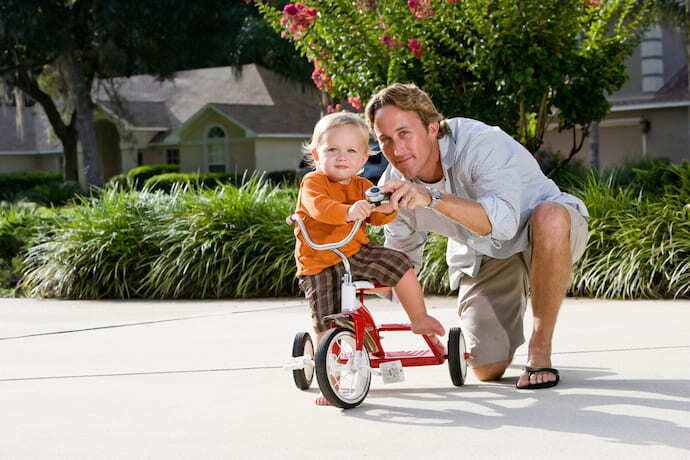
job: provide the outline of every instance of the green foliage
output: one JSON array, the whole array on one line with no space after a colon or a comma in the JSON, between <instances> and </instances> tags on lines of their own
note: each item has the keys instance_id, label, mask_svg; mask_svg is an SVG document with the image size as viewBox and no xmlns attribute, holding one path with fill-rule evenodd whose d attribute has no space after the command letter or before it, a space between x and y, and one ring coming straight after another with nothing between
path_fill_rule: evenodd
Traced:
<instances>
[{"instance_id":1,"label":"green foliage","mask_svg":"<svg viewBox=\"0 0 690 460\"><path fill-rule=\"evenodd\" d=\"M196 188L214 188L223 184L231 184L237 186L242 184L243 176L226 173L169 173L153 176L145 181L145 186L147 190L154 191L161 190L170 193L174 187L178 187L184 185Z\"/></svg>"},{"instance_id":2,"label":"green foliage","mask_svg":"<svg viewBox=\"0 0 690 460\"><path fill-rule=\"evenodd\" d=\"M253 180L239 188L228 186L216 191L201 190L198 195L187 195L183 205L184 211L164 226L159 226L150 238L160 243L161 254L157 257L144 281L148 296L159 298L174 298L239 297L296 294L293 230L283 222L285 217L294 210L295 192L272 187L268 184Z\"/></svg>"},{"instance_id":3,"label":"green foliage","mask_svg":"<svg viewBox=\"0 0 690 460\"><path fill-rule=\"evenodd\" d=\"M179 172L179 165L171 164L162 164L160 165L146 165L137 167L132 169L127 172L127 179L131 181L133 186L139 189L143 187L147 179L158 175Z\"/></svg>"},{"instance_id":4,"label":"green foliage","mask_svg":"<svg viewBox=\"0 0 690 460\"><path fill-rule=\"evenodd\" d=\"M130 189L133 188L132 180L128 178L127 173L119 174L113 176L109 179L105 185L106 187L126 189Z\"/></svg>"},{"instance_id":5,"label":"green foliage","mask_svg":"<svg viewBox=\"0 0 690 460\"><path fill-rule=\"evenodd\" d=\"M613 168L605 173L605 177L610 178L612 187L629 187L634 194L643 193L653 196L660 196L666 193L672 193L673 189L690 189L690 162L685 161L673 166L668 159L656 159L646 158L631 162L620 167Z\"/></svg>"},{"instance_id":6,"label":"green foliage","mask_svg":"<svg viewBox=\"0 0 690 460\"><path fill-rule=\"evenodd\" d=\"M0 174L0 200L14 200L19 197L24 193L40 185L53 185L62 182L62 177L59 173L44 171L28 171L26 172L6 173Z\"/></svg>"},{"instance_id":7,"label":"green foliage","mask_svg":"<svg viewBox=\"0 0 690 460\"><path fill-rule=\"evenodd\" d=\"M633 186L623 187L614 186L616 179L615 174L607 177L592 176L577 194L586 202L590 213L589 227L591 234L585 254L576 266L571 291L574 295L596 296L610 298L657 298L690 296L690 187L667 185L664 195L645 193Z\"/></svg>"},{"instance_id":8,"label":"green foliage","mask_svg":"<svg viewBox=\"0 0 690 460\"><path fill-rule=\"evenodd\" d=\"M99 197L79 198L77 204L57 210L16 206L0 209L0 279L12 287L20 272L17 268L21 260L22 286L26 295L65 298L207 298L294 295L299 292L295 283L294 242L292 228L284 224L284 217L294 210L297 189L277 186L254 177L239 187L225 185L211 189L182 184L171 187L169 193L106 188ZM586 252L575 268L571 294L612 298L690 298L690 164L672 165L657 161L640 164L604 175L592 173L571 191L585 201L589 210L591 235ZM426 246L420 281L427 294L450 294L445 256L447 239L432 234ZM669 179L665 184L639 185L648 170L655 176ZM383 244L382 227L370 227L369 236L375 244ZM633 174L629 181L620 178Z\"/></svg>"},{"instance_id":9,"label":"green foliage","mask_svg":"<svg viewBox=\"0 0 690 460\"><path fill-rule=\"evenodd\" d=\"M584 183L591 171L583 162L577 159L572 159L566 162L561 154L554 154L542 151L538 151L534 156L538 162L542 172L555 182L561 190L568 192Z\"/></svg>"},{"instance_id":10,"label":"green foliage","mask_svg":"<svg viewBox=\"0 0 690 460\"><path fill-rule=\"evenodd\" d=\"M637 44L649 17L649 1L627 0L589 1L579 0L465 0L432 2L428 0L398 1L305 0L303 10L289 8L282 13L264 2L258 2L262 12L276 30L281 31L315 66L314 78L318 86L339 99L355 97L365 102L377 89L394 82L414 82L428 93L442 113L451 116L468 116L499 126L515 137L534 153L541 144L545 128L553 116L552 109L557 108L559 129L569 129L603 119L610 106L605 97L620 88L625 81L625 61ZM316 8L317 14L312 17L309 8Z\"/></svg>"},{"instance_id":11,"label":"green foliage","mask_svg":"<svg viewBox=\"0 0 690 460\"><path fill-rule=\"evenodd\" d=\"M274 188L253 178L238 189L229 185L215 190L175 187L170 194L132 191L128 192L115 188L105 189L99 198L83 199L79 205L64 210L52 228L43 228L34 246L27 251L24 261L22 288L30 296L84 299L107 298L174 298L241 297L296 294L292 228L284 224L284 217L294 209L295 189Z\"/></svg>"},{"instance_id":12,"label":"green foliage","mask_svg":"<svg viewBox=\"0 0 690 460\"><path fill-rule=\"evenodd\" d=\"M78 195L81 191L79 184L70 182L66 183L62 182L52 183L37 185L23 195L26 200L47 206L61 206L66 204Z\"/></svg>"},{"instance_id":13,"label":"green foliage","mask_svg":"<svg viewBox=\"0 0 690 460\"><path fill-rule=\"evenodd\" d=\"M28 249L24 259L22 287L28 296L79 299L114 298L137 297L142 289L141 280L146 276L153 258L161 252L156 243L147 237L154 231L155 225L169 217L178 200L177 196L136 192L126 192L117 188L106 188L99 198L82 198L80 204L63 210L52 228L43 229L37 237L37 244Z\"/></svg>"},{"instance_id":14,"label":"green foliage","mask_svg":"<svg viewBox=\"0 0 690 460\"><path fill-rule=\"evenodd\" d=\"M49 225L54 215L53 211L26 203L15 205L0 204L0 290L13 290L20 277L19 263L22 252L33 244L40 226Z\"/></svg>"},{"instance_id":15,"label":"green foliage","mask_svg":"<svg viewBox=\"0 0 690 460\"><path fill-rule=\"evenodd\" d=\"M298 186L297 174L295 170L291 169L292 170L284 170L274 171L267 173L263 176L266 180L276 185L291 186Z\"/></svg>"}]
</instances>

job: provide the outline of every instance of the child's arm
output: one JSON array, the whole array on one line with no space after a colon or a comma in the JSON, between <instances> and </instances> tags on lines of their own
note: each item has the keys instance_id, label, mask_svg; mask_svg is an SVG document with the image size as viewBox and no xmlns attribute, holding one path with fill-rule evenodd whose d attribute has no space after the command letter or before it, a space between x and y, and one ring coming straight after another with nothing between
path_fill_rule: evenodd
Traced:
<instances>
[{"instance_id":1,"label":"child's arm","mask_svg":"<svg viewBox=\"0 0 690 460\"><path fill-rule=\"evenodd\" d=\"M378 226L386 224L393 221L397 216L397 209L396 211L391 204L387 204L385 205L380 205L372 209L372 211L367 220L369 224ZM365 195L364 191L375 185L366 178L361 178L361 184L363 192L363 198Z\"/></svg>"},{"instance_id":2,"label":"child's arm","mask_svg":"<svg viewBox=\"0 0 690 460\"><path fill-rule=\"evenodd\" d=\"M329 197L327 186L323 179L315 175L306 175L302 181L300 188L300 200L309 215L314 219L320 222L332 225L340 225L347 222L348 212L350 205L340 202Z\"/></svg>"},{"instance_id":3,"label":"child's arm","mask_svg":"<svg viewBox=\"0 0 690 460\"><path fill-rule=\"evenodd\" d=\"M396 210L392 209L392 205L389 204L385 205L381 205L373 209L373 210L369 218L369 223L373 225L380 226L392 222L397 217L398 213Z\"/></svg>"}]
</instances>

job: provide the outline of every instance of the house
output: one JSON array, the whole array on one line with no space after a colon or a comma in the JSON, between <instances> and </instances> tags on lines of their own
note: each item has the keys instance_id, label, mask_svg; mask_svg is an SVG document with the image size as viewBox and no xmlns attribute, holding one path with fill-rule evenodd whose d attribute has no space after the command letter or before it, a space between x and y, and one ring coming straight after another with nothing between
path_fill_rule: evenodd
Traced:
<instances>
[{"instance_id":1,"label":"house","mask_svg":"<svg viewBox=\"0 0 690 460\"><path fill-rule=\"evenodd\" d=\"M609 98L612 107L608 115L599 125L599 168L604 169L635 159L664 157L676 162L690 159L690 97L688 93L688 61L682 32L674 27L657 25L646 34L640 45L628 60L628 80L621 89ZM572 131L559 133L552 129L545 137L544 150L568 154L572 144ZM588 138L575 158L580 158L590 164L591 159Z\"/></svg>"},{"instance_id":2,"label":"house","mask_svg":"<svg viewBox=\"0 0 690 460\"><path fill-rule=\"evenodd\" d=\"M181 172L226 172L294 170L300 161L302 144L310 138L313 127L320 116L320 105L317 91L286 80L267 69L254 65L246 65L239 74L231 67L204 68L180 72L171 80L160 81L149 75L142 75L96 83L93 91L95 130L106 179L140 165L170 163L179 164ZM0 111L0 172L34 169L61 170L61 145L50 137L48 123L41 107L34 105L23 112L24 135L17 133L14 110Z\"/></svg>"}]
</instances>

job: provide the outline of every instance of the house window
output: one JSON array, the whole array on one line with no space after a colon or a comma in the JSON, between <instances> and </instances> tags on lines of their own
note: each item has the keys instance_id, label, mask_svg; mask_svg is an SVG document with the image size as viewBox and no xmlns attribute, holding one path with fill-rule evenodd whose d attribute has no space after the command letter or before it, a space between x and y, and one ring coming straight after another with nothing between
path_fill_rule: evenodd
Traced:
<instances>
[{"instance_id":1,"label":"house window","mask_svg":"<svg viewBox=\"0 0 690 460\"><path fill-rule=\"evenodd\" d=\"M143 153L142 151L138 151L137 154L137 166L142 166L143 164Z\"/></svg>"},{"instance_id":2,"label":"house window","mask_svg":"<svg viewBox=\"0 0 690 460\"><path fill-rule=\"evenodd\" d=\"M180 163L180 158L179 149L168 149L167 148L166 153L167 164L174 164L179 165Z\"/></svg>"},{"instance_id":3,"label":"house window","mask_svg":"<svg viewBox=\"0 0 690 460\"><path fill-rule=\"evenodd\" d=\"M218 126L214 126L208 130L206 138L206 156L207 168L209 172L226 172L228 168L227 142L227 138L225 130Z\"/></svg>"}]
</instances>

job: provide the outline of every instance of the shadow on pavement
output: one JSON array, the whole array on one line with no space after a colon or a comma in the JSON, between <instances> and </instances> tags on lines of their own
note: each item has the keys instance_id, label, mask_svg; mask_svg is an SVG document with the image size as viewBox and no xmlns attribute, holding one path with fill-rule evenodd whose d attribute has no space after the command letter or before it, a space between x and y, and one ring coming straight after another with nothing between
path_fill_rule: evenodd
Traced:
<instances>
[{"instance_id":1,"label":"shadow on pavement","mask_svg":"<svg viewBox=\"0 0 690 460\"><path fill-rule=\"evenodd\" d=\"M563 380L555 389L520 391L515 389L516 377L490 383L469 384L459 388L372 389L367 400L358 408L343 412L343 416L385 423L407 425L465 427L488 430L511 426L558 432L588 434L605 440L633 445L661 445L690 450L690 429L659 417L632 415L643 410L648 414L650 409L670 410L686 414L690 412L689 380L621 380L600 378L617 374L603 369L562 367ZM417 401L449 402L448 409L426 409L374 403L377 396ZM611 406L616 406L615 413L623 410L626 414L612 413Z\"/></svg>"}]
</instances>

